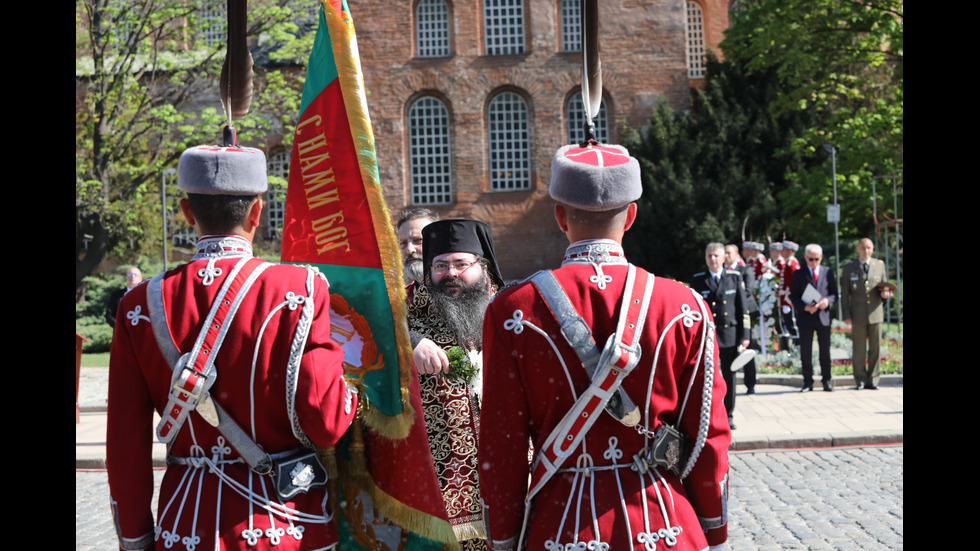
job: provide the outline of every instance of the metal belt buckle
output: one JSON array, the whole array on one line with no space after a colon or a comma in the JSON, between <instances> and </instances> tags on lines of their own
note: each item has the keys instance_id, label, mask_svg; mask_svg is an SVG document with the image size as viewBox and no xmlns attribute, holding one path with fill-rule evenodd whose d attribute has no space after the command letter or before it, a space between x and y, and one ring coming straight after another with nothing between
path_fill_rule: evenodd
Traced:
<instances>
[{"instance_id":1,"label":"metal belt buckle","mask_svg":"<svg viewBox=\"0 0 980 551\"><path fill-rule=\"evenodd\" d=\"M190 354L184 354L179 359L173 377L171 394L175 397L193 406L197 404L203 395L207 393L215 378L215 372L213 369L208 376L196 370L187 364Z\"/></svg>"}]
</instances>

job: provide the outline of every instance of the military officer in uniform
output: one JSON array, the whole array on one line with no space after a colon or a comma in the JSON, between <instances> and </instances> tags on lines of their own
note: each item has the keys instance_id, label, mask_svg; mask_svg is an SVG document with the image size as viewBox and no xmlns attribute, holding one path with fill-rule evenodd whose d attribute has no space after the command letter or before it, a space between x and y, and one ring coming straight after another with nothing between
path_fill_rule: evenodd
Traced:
<instances>
[{"instance_id":1,"label":"military officer in uniform","mask_svg":"<svg viewBox=\"0 0 980 551\"><path fill-rule=\"evenodd\" d=\"M745 285L740 272L724 268L725 253L724 246L720 243L709 243L706 248L705 257L708 270L693 275L690 287L702 295L711 310L714 317L719 348L720 368L728 386L725 398L725 405L731 429L736 429L733 417L736 391L735 373L732 369L732 363L740 351L748 347L750 342L750 319L748 310Z\"/></svg>"},{"instance_id":2,"label":"military officer in uniform","mask_svg":"<svg viewBox=\"0 0 980 551\"><path fill-rule=\"evenodd\" d=\"M725 246L725 268L744 272L745 263L738 251L738 247L734 244L729 244Z\"/></svg>"},{"instance_id":3,"label":"military officer in uniform","mask_svg":"<svg viewBox=\"0 0 980 551\"><path fill-rule=\"evenodd\" d=\"M887 282L887 272L883 262L872 257L874 246L870 239L862 238L857 247L859 258L845 265L842 270L842 286L841 290L842 310L846 323L851 323L853 349L852 360L856 389L864 389L877 390L880 377L880 353L881 325L884 320L883 301L894 296L890 288L878 288L881 284ZM867 369L865 363L866 343L867 345Z\"/></svg>"}]
</instances>

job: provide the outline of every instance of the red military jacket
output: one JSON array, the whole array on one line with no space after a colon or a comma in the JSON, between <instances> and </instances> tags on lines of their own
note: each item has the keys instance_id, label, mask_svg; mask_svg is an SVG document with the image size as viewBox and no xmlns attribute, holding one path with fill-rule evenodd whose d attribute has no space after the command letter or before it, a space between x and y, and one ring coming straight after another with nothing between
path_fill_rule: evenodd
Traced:
<instances>
[{"instance_id":1,"label":"red military jacket","mask_svg":"<svg viewBox=\"0 0 980 551\"><path fill-rule=\"evenodd\" d=\"M281 504L268 477L253 473L217 429L192 412L171 443L169 464L160 488L156 523L150 511L154 484L151 469L151 446L155 433L153 412L161 412L167 404L172 372L158 348L148 314L148 286L146 282L126 295L119 308L110 360L107 441L107 465L112 503L123 549L154 543L157 549L321 549L338 541L324 487L315 488ZM330 337L328 283L314 270L288 265L268 265L244 297L215 360L217 377L210 395L268 454L300 448L301 443L332 447L346 430L355 415L356 398L342 378L342 351ZM242 238L226 237L200 240L199 253L191 262L163 274L161 285L166 322L178 351L190 351L200 331L200 327L225 279L242 256L251 256L250 244Z\"/></svg>"},{"instance_id":2,"label":"red military jacket","mask_svg":"<svg viewBox=\"0 0 980 551\"><path fill-rule=\"evenodd\" d=\"M759 288L759 280L770 261L764 255L760 254L746 260L746 270L748 271L750 280L747 284L749 292L758 300Z\"/></svg>"},{"instance_id":3,"label":"red military jacket","mask_svg":"<svg viewBox=\"0 0 980 551\"><path fill-rule=\"evenodd\" d=\"M643 550L661 540L676 550L698 550L727 541L726 510L729 444L731 435L723 403L726 387L720 374L710 312L693 290L673 280L656 278L642 337L640 363L621 385L643 413L640 425L652 433L666 422L684 433L697 460L683 479L660 467L642 472L628 467L650 440L603 412L579 447L536 496L527 511L524 504L528 486L528 441L537 451L590 382L577 356L562 336L559 325L533 283L525 282L500 292L490 305L484 325L484 394L479 450L481 489L492 548L517 549L523 529L526 549L602 548ZM590 326L600 349L614 332L628 267L617 243L603 240L574 243L564 265L553 273L578 312Z\"/></svg>"},{"instance_id":4,"label":"red military jacket","mask_svg":"<svg viewBox=\"0 0 980 551\"><path fill-rule=\"evenodd\" d=\"M782 274L785 267L786 261L784 258L781 257L776 260L771 262L772 270L781 277Z\"/></svg>"}]
</instances>

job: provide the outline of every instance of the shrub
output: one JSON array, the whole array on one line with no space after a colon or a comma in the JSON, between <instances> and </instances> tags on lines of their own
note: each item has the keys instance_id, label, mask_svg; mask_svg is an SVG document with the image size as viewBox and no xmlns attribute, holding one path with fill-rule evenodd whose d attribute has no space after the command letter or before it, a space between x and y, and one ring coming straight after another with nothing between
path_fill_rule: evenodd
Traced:
<instances>
[{"instance_id":1,"label":"shrub","mask_svg":"<svg viewBox=\"0 0 980 551\"><path fill-rule=\"evenodd\" d=\"M110 295L114 291L125 286L124 268L129 268L128 264L120 267L117 273L109 274L99 273L85 278L85 292L82 300L75 305L76 313L76 332L89 340L83 343L83 353L109 352L111 346L113 327L109 326L105 319L105 310ZM142 256L137 263L143 273L144 281L162 270L162 263L158 261L150 261Z\"/></svg>"},{"instance_id":2,"label":"shrub","mask_svg":"<svg viewBox=\"0 0 980 551\"><path fill-rule=\"evenodd\" d=\"M789 351L769 352L765 358L756 358L758 373L801 374L802 366L799 347L795 346ZM881 346L881 374L903 374L904 364L904 346L902 337L899 333L891 331L883 331ZM834 375L853 375L853 365L850 355L852 348L852 342L850 336L850 326L834 319L832 323L831 342L831 348L847 351L848 355L847 359L833 360L831 368ZM818 352L816 340L814 336L814 368L819 370L817 356Z\"/></svg>"},{"instance_id":3,"label":"shrub","mask_svg":"<svg viewBox=\"0 0 980 551\"><path fill-rule=\"evenodd\" d=\"M75 331L89 340L83 343L83 353L110 351L113 328L109 326L105 319L105 310L110 294L116 289L125 285L125 278L118 274L100 274L85 278L86 288L83 300L75 304L76 310L76 320Z\"/></svg>"}]
</instances>

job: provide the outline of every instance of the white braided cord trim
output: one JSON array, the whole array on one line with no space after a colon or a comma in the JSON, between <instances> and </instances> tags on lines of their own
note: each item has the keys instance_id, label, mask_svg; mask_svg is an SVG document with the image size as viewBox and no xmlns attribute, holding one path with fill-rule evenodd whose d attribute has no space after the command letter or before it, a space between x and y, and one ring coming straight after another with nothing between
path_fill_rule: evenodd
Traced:
<instances>
[{"instance_id":1,"label":"white braided cord trim","mask_svg":"<svg viewBox=\"0 0 980 551\"><path fill-rule=\"evenodd\" d=\"M651 400L653 393L653 387L655 375L661 349L671 328L679 321L693 318L696 321L697 314L692 313L688 310L684 310L676 316L665 326L660 335L655 349L653 361L649 378L646 396L647 396L644 417L648 434L650 431L650 416ZM683 405L681 411L683 414Z\"/></svg>"},{"instance_id":2,"label":"white braided cord trim","mask_svg":"<svg viewBox=\"0 0 980 551\"><path fill-rule=\"evenodd\" d=\"M274 314L286 306L289 302L285 302L272 309L267 317L264 321L257 336L254 349L250 374L249 388L250 398L250 415L251 437L254 441L257 439L255 418L256 414L255 399L255 379L257 372L257 365L259 349L259 345L263 342L264 333Z\"/></svg>"},{"instance_id":3,"label":"white braided cord trim","mask_svg":"<svg viewBox=\"0 0 980 551\"><path fill-rule=\"evenodd\" d=\"M119 537L119 548L126 550L142 550L151 548L154 541L154 532L151 531L139 538L125 538Z\"/></svg>"},{"instance_id":4,"label":"white braided cord trim","mask_svg":"<svg viewBox=\"0 0 980 551\"><path fill-rule=\"evenodd\" d=\"M314 279L319 272L311 267L307 267L307 297L303 304L301 313L291 347L289 360L287 366L286 392L287 412L291 422L294 436L305 446L312 448L314 443L306 436L301 427L295 409L295 399L298 383L298 376L303 354L310 330L314 311Z\"/></svg>"},{"instance_id":5,"label":"white braided cord trim","mask_svg":"<svg viewBox=\"0 0 980 551\"><path fill-rule=\"evenodd\" d=\"M701 325L701 333L702 345L698 350L694 366L694 370L685 390L678 418L682 417L684 411L686 411L686 407L698 368L702 363L705 353L706 334L707 334L709 323L705 323ZM692 290L692 294L695 298L696 303L700 305L702 319L705 319L705 309L699 301L703 300L700 295Z\"/></svg>"},{"instance_id":6,"label":"white braided cord trim","mask_svg":"<svg viewBox=\"0 0 980 551\"><path fill-rule=\"evenodd\" d=\"M572 395L573 400L577 400L578 398L571 376L563 357L554 341L547 333L530 322L523 319L523 312L519 310L515 310L512 318L505 320L504 325L505 330L512 330L516 334L520 334L522 331L521 327L527 327L539 334L548 342L561 365L566 376L569 389Z\"/></svg>"},{"instance_id":7,"label":"white braided cord trim","mask_svg":"<svg viewBox=\"0 0 980 551\"><path fill-rule=\"evenodd\" d=\"M153 544L154 538L154 531L148 532L137 538L126 538L122 536L118 515L118 502L110 496L110 505L113 518L113 522L120 548L127 550L141 550L150 548Z\"/></svg>"},{"instance_id":8,"label":"white braided cord trim","mask_svg":"<svg viewBox=\"0 0 980 551\"><path fill-rule=\"evenodd\" d=\"M710 423L714 369L714 358L715 326L713 322L708 322L702 346L704 350L704 382L702 392L702 401L699 422L699 429L697 437L687 463L680 476L683 480L688 476L696 463L705 444ZM702 314L702 319L707 321L706 306L702 298L692 290L692 294L696 299Z\"/></svg>"},{"instance_id":9,"label":"white braided cord trim","mask_svg":"<svg viewBox=\"0 0 980 551\"><path fill-rule=\"evenodd\" d=\"M209 457L202 457L198 460L190 462L189 466L196 468L205 468L205 473L215 474L222 482L251 503L265 510L272 515L286 520L310 523L326 524L330 520L327 516L308 513L303 512L272 501L256 493L252 490L229 476ZM261 476L250 472L250 476ZM194 472L188 469L188 473Z\"/></svg>"}]
</instances>

